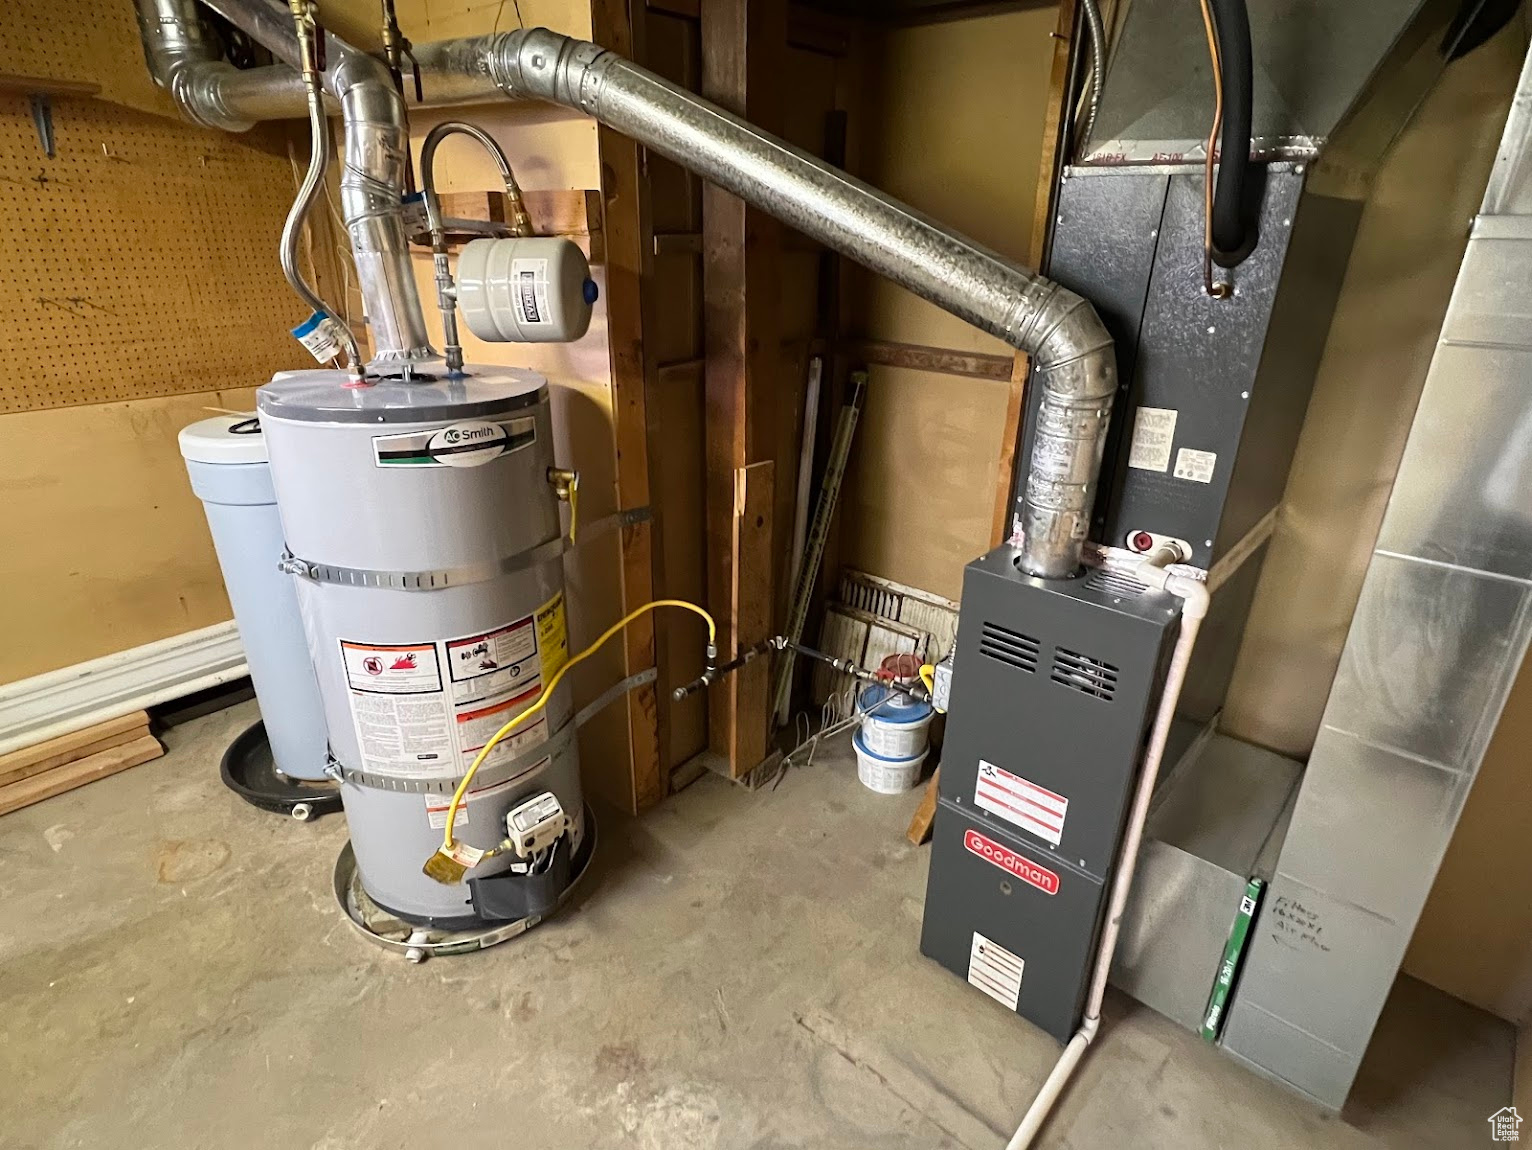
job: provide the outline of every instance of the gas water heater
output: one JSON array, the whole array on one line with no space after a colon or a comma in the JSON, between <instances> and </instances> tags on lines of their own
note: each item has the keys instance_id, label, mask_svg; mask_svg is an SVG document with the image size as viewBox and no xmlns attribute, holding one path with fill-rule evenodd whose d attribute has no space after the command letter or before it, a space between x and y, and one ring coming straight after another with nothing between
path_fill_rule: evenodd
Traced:
<instances>
[{"instance_id":1,"label":"gas water heater","mask_svg":"<svg viewBox=\"0 0 1532 1150\"><path fill-rule=\"evenodd\" d=\"M442 841L452 795L483 747L508 720L529 707L569 655L561 557L565 550L554 483L549 392L544 377L525 370L477 367L453 374L427 363L408 380L383 378L352 387L345 372L318 370L291 374L262 387L257 394L288 551L282 564L295 578L361 883L376 904L406 921L443 929L468 929L537 913L558 896L587 843L569 686L561 685L534 721L498 743L483 761L454 818L457 840L486 852L501 846L519 808L542 829L533 849L488 857L465 879L447 886L423 874L420 865Z\"/></svg>"}]
</instances>

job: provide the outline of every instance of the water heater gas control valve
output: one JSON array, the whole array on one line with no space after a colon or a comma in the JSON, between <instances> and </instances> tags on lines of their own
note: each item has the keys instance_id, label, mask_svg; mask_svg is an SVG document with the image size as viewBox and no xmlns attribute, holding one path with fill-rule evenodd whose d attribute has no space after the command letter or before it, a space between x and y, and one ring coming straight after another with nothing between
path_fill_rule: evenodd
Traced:
<instances>
[{"instance_id":1,"label":"water heater gas control valve","mask_svg":"<svg viewBox=\"0 0 1532 1150\"><path fill-rule=\"evenodd\" d=\"M567 829L568 820L556 795L551 792L544 792L511 809L506 816L507 836L519 858L526 859L553 845Z\"/></svg>"}]
</instances>

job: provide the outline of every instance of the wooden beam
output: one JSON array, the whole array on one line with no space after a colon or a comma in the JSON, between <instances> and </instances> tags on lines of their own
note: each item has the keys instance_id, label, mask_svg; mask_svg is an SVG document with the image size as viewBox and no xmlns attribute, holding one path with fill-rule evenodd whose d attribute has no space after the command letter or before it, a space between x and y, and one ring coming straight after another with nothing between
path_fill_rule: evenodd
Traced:
<instances>
[{"instance_id":1,"label":"wooden beam","mask_svg":"<svg viewBox=\"0 0 1532 1150\"><path fill-rule=\"evenodd\" d=\"M1056 27L1053 37L1054 50L1051 68L1039 170L1039 184L1036 197L1029 255L1029 266L1041 270L1045 262L1061 161L1066 161L1064 131L1066 125L1065 88L1068 83L1071 48L1077 22L1077 0L1059 0Z\"/></svg>"},{"instance_id":2,"label":"wooden beam","mask_svg":"<svg viewBox=\"0 0 1532 1150\"><path fill-rule=\"evenodd\" d=\"M638 144L621 134L601 126L597 136L603 176L601 221L606 253L606 306L611 363L617 499L621 509L648 505L650 497L642 293L647 221L642 158ZM653 684L628 693L623 704L631 758L630 810L638 812L659 802L667 792L668 782L661 769L656 696ZM623 528L619 545L623 613L653 600L652 535L649 521ZM643 8L636 9L637 29L625 0L592 0L593 40L629 58L637 58L641 42ZM652 613L647 613L623 630L624 672L630 675L655 665L656 647Z\"/></svg>"},{"instance_id":3,"label":"wooden beam","mask_svg":"<svg viewBox=\"0 0 1532 1150\"><path fill-rule=\"evenodd\" d=\"M852 39L852 24L847 18L794 2L789 8L787 36L791 47L839 58L850 55Z\"/></svg>"},{"instance_id":4,"label":"wooden beam","mask_svg":"<svg viewBox=\"0 0 1532 1150\"><path fill-rule=\"evenodd\" d=\"M534 234L540 236L588 237L591 263L603 262L602 192L596 190L582 189L543 189L523 192L523 201L533 225ZM458 245L482 237L477 233L452 230L451 220L471 220L503 224L508 222L505 193L498 191L472 191L441 194L440 201L449 244ZM411 236L411 243L419 247L429 247L429 236L422 232Z\"/></svg>"},{"instance_id":5,"label":"wooden beam","mask_svg":"<svg viewBox=\"0 0 1532 1150\"><path fill-rule=\"evenodd\" d=\"M1025 407L1026 387L1029 369L1029 358L1025 353L1016 352L1012 366L1006 413L1000 441L1000 458L997 473L995 502L990 537L990 548L998 546L1008 538L1016 463L1018 458Z\"/></svg>"},{"instance_id":6,"label":"wooden beam","mask_svg":"<svg viewBox=\"0 0 1532 1150\"><path fill-rule=\"evenodd\" d=\"M1030 265L1041 270L1047 261L1059 174L1068 158L1065 151L1066 101L1072 40L1077 24L1077 0L1059 0L1048 100L1046 108L1037 193L1029 256ZM1027 356L1017 351L1012 369L1005 422L1002 431L990 544L993 548L1008 539L1016 464L1021 454L1026 410L1026 382L1029 365Z\"/></svg>"},{"instance_id":7,"label":"wooden beam","mask_svg":"<svg viewBox=\"0 0 1532 1150\"><path fill-rule=\"evenodd\" d=\"M867 365L888 366L965 377L1000 381L1012 379L1014 356L976 353L945 348L875 340L852 339L836 341L835 348L837 353L860 360Z\"/></svg>"},{"instance_id":8,"label":"wooden beam","mask_svg":"<svg viewBox=\"0 0 1532 1150\"><path fill-rule=\"evenodd\" d=\"M673 16L696 20L700 18L700 0L644 0L644 7L648 10Z\"/></svg>"},{"instance_id":9,"label":"wooden beam","mask_svg":"<svg viewBox=\"0 0 1532 1150\"><path fill-rule=\"evenodd\" d=\"M781 369L778 306L782 228L776 221L708 183L703 194L706 431L709 603L718 619L720 654L729 659L768 632L774 603L775 562L771 553L773 470L760 467L773 453L773 382ZM787 36L787 0L701 0L702 95L768 130L778 128ZM769 718L769 678L763 664L731 676L710 696L709 727L711 750L727 759L733 778L749 772L765 758Z\"/></svg>"},{"instance_id":10,"label":"wooden beam","mask_svg":"<svg viewBox=\"0 0 1532 1150\"><path fill-rule=\"evenodd\" d=\"M703 250L703 237L701 233L691 232L682 233L655 233L652 238L654 256L661 256L678 254L691 255L701 255Z\"/></svg>"}]
</instances>

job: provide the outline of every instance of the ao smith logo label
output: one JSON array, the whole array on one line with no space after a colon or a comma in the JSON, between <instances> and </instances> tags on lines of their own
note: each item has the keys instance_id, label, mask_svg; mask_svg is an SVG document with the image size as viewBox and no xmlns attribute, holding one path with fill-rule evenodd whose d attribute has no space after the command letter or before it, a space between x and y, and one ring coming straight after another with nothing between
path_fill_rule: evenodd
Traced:
<instances>
[{"instance_id":1,"label":"ao smith logo label","mask_svg":"<svg viewBox=\"0 0 1532 1150\"><path fill-rule=\"evenodd\" d=\"M1019 879L1049 895L1057 894L1060 880L1056 874L1034 863L1006 847L970 829L964 832L964 846L968 851L988 861Z\"/></svg>"},{"instance_id":2,"label":"ao smith logo label","mask_svg":"<svg viewBox=\"0 0 1532 1150\"><path fill-rule=\"evenodd\" d=\"M373 437L377 466L475 467L534 443L536 438L534 418L526 417L503 422L467 421L432 430Z\"/></svg>"}]
</instances>

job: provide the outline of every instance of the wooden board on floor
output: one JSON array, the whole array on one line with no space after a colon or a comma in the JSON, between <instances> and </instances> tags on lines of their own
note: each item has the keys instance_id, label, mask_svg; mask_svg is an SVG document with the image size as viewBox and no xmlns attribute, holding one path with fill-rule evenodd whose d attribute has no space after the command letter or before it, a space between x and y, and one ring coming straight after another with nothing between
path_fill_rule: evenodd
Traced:
<instances>
[{"instance_id":1,"label":"wooden board on floor","mask_svg":"<svg viewBox=\"0 0 1532 1150\"><path fill-rule=\"evenodd\" d=\"M927 784L920 803L912 817L907 833L907 839L912 845L920 846L930 839L939 793L939 781L940 767L938 766Z\"/></svg>"},{"instance_id":2,"label":"wooden board on floor","mask_svg":"<svg viewBox=\"0 0 1532 1150\"><path fill-rule=\"evenodd\" d=\"M136 739L148 734L148 713L140 710L89 727L4 754L0 756L0 785L16 782L61 765Z\"/></svg>"},{"instance_id":3,"label":"wooden board on floor","mask_svg":"<svg viewBox=\"0 0 1532 1150\"><path fill-rule=\"evenodd\" d=\"M0 816L162 756L165 750L153 736L146 734L134 740L58 766L26 779L0 787Z\"/></svg>"}]
</instances>

